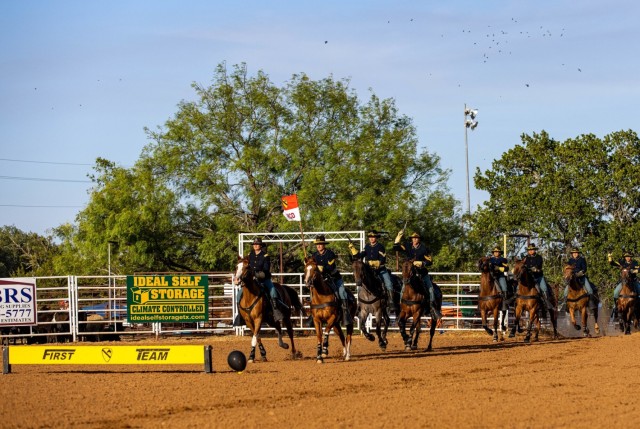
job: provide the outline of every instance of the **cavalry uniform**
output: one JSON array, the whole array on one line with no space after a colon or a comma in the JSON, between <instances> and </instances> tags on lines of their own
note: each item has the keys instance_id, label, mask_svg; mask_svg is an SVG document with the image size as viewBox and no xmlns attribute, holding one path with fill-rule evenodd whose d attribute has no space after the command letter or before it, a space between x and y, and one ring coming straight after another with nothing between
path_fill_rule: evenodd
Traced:
<instances>
[{"instance_id":1,"label":"cavalry uniform","mask_svg":"<svg viewBox=\"0 0 640 429\"><path fill-rule=\"evenodd\" d=\"M503 300L502 303L502 311L507 311L509 303L508 304L506 274L509 271L508 260L502 256L502 251L496 246L492 251L492 256L489 260L490 267L494 278L495 278L498 283Z\"/></svg>"},{"instance_id":2,"label":"cavalry uniform","mask_svg":"<svg viewBox=\"0 0 640 429\"><path fill-rule=\"evenodd\" d=\"M433 284L428 271L428 267L432 265L432 257L430 249L426 247L424 243L420 242L421 236L415 232L410 236L411 241L407 241L406 243L402 243L403 229L398 234L394 243L393 249L397 251L403 251L408 260L414 260L413 264L417 269L420 276L429 294L430 304L430 308L435 318L439 320L442 316L436 307L435 302L435 293Z\"/></svg>"},{"instance_id":3,"label":"cavalry uniform","mask_svg":"<svg viewBox=\"0 0 640 429\"><path fill-rule=\"evenodd\" d=\"M280 321L283 319L283 315L277 305L278 294L271 279L270 264L270 257L263 249L264 245L261 238L257 237L252 243L253 248L249 254L249 264L253 270L258 281L267 290L273 311L273 316L275 321ZM242 297L243 289L241 288L236 297L238 305ZM234 322L234 326L238 326L243 323L237 318Z\"/></svg>"},{"instance_id":4,"label":"cavalry uniform","mask_svg":"<svg viewBox=\"0 0 640 429\"><path fill-rule=\"evenodd\" d=\"M542 301L548 311L551 311L554 306L551 300L550 292L543 274L543 260L541 255L537 254L538 249L535 244L530 244L527 248L528 253L525 257L525 266L532 274L538 289L542 296Z\"/></svg>"},{"instance_id":5,"label":"cavalry uniform","mask_svg":"<svg viewBox=\"0 0 640 429\"><path fill-rule=\"evenodd\" d=\"M610 265L618 267L621 269L627 269L629 273L630 279L635 287L636 293L640 296L640 286L638 283L637 274L640 267L637 261L633 259L633 255L629 252L625 252L622 259L615 261L612 259L612 255L608 253L608 260ZM622 287L622 282L619 282L615 288L613 296L614 298L614 314L618 313L617 312L617 301L619 297Z\"/></svg>"},{"instance_id":6,"label":"cavalry uniform","mask_svg":"<svg viewBox=\"0 0 640 429\"><path fill-rule=\"evenodd\" d=\"M585 258L581 255L578 248L572 248L571 253L572 257L568 260L567 264L574 267L572 271L578 282L582 285L589 296L591 302L596 306L599 300L597 296L597 290L592 286L587 277L587 263ZM559 307L563 308L565 307L569 289L569 282L566 283L564 291L564 297L562 298L562 302Z\"/></svg>"},{"instance_id":7,"label":"cavalry uniform","mask_svg":"<svg viewBox=\"0 0 640 429\"><path fill-rule=\"evenodd\" d=\"M386 253L384 246L376 240L381 236L377 231L373 230L367 233L369 239L369 243L365 244L363 251L358 252L353 243L349 242L348 246L353 259L362 259L380 276L387 291L387 303L388 311L393 311L393 286L390 274L386 267Z\"/></svg>"},{"instance_id":8,"label":"cavalry uniform","mask_svg":"<svg viewBox=\"0 0 640 429\"><path fill-rule=\"evenodd\" d=\"M338 269L336 264L337 256L332 250L325 247L328 243L325 239L325 235L317 235L313 243L317 246L318 251L311 254L319 269L334 287L334 292L337 292L341 301L343 313L343 324L348 325L353 323L353 319L350 313L348 303L348 296L344 286L344 282Z\"/></svg>"}]
</instances>

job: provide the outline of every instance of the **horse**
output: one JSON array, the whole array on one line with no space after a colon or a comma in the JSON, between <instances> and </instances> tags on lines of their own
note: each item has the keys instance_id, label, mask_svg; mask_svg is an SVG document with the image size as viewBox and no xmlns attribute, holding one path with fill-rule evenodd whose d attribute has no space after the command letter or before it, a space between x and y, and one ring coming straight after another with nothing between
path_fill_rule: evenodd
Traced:
<instances>
[{"instance_id":1,"label":"horse","mask_svg":"<svg viewBox=\"0 0 640 429\"><path fill-rule=\"evenodd\" d=\"M297 311L301 311L302 305L295 290L277 283L273 283L286 307L282 310L283 318L281 322L276 322L273 318L272 312L267 310L268 305L264 288L255 277L255 273L247 257L239 256L235 277L236 284L241 283L244 291L238 307L242 316L253 335L248 362L251 363L255 362L255 349L257 344L260 351L261 359L267 362L267 354L262 342L260 334L262 323L266 322L277 330L279 346L284 349L289 349L289 345L284 342L282 336L282 323L285 327L291 343L291 358L296 359L302 355L296 351L293 335L293 329L291 319L292 307Z\"/></svg>"},{"instance_id":2,"label":"horse","mask_svg":"<svg viewBox=\"0 0 640 429\"><path fill-rule=\"evenodd\" d=\"M636 320L638 320L637 310L636 308L637 294L634 285L634 279L631 278L629 269L623 267L621 270L622 288L617 303L617 307L620 323L621 330L628 336L631 332L631 320L635 313L636 316Z\"/></svg>"},{"instance_id":3,"label":"horse","mask_svg":"<svg viewBox=\"0 0 640 429\"><path fill-rule=\"evenodd\" d=\"M398 326L405 345L405 351L417 350L417 345L421 329L421 318L426 308L428 308L428 294L416 267L413 265L414 259L403 261L402 270L403 291L400 303L400 311L397 318ZM430 338L428 346L424 351L431 351L433 338L437 324L437 320L431 320L430 327ZM406 325L408 317L412 317L413 321L408 334L406 332ZM441 305L441 297L439 303L436 299L436 306Z\"/></svg>"},{"instance_id":4,"label":"horse","mask_svg":"<svg viewBox=\"0 0 640 429\"><path fill-rule=\"evenodd\" d=\"M370 313L376 320L376 333L380 349L385 351L388 343L387 338L387 333L390 321L386 308L387 295L381 281L376 275L371 267L360 259L353 259L352 266L353 273L358 290L358 309L357 316L360 322L360 327L363 334L367 340L374 342L375 338L366 327L366 320Z\"/></svg>"},{"instance_id":5,"label":"horse","mask_svg":"<svg viewBox=\"0 0 640 429\"><path fill-rule=\"evenodd\" d=\"M524 342L529 343L531 339L531 333L534 323L536 327L534 341L538 341L540 326L540 310L541 298L536 287L536 283L532 274L525 264L525 259L515 261L513 272L517 284L515 318L514 325L511 330L509 336L511 338L515 337L515 331L519 326L519 322L523 311L529 312L529 322L526 337L525 335ZM553 309L549 309L549 313L553 328L554 333L553 338L558 338L557 327L557 318Z\"/></svg>"},{"instance_id":6,"label":"horse","mask_svg":"<svg viewBox=\"0 0 640 429\"><path fill-rule=\"evenodd\" d=\"M350 346L351 348L353 329L353 323L346 325L346 337L342 331L340 323L341 315L341 308L337 297L329 283L323 276L312 256L305 259L305 284L310 289L311 299L311 309L317 340L317 350L316 363L323 363L323 359L328 356L329 334L333 329L340 339L343 346L343 357L345 361L350 360L351 356ZM355 300L349 300L349 310L351 314L356 314L356 304ZM327 325L323 334L323 323Z\"/></svg>"},{"instance_id":7,"label":"horse","mask_svg":"<svg viewBox=\"0 0 640 429\"><path fill-rule=\"evenodd\" d=\"M489 335L493 335L493 341L497 342L499 337L498 333L499 315L503 301L503 297L498 287L497 280L493 275L490 262L490 258L486 257L482 257L478 262L478 267L481 272L480 287L478 302L478 308L480 312L482 321L482 326ZM487 313L491 313L493 318L493 329L488 327L487 318ZM504 322L504 311L503 314L501 329L503 333L506 329ZM504 335L502 335L501 340L504 340Z\"/></svg>"},{"instance_id":8,"label":"horse","mask_svg":"<svg viewBox=\"0 0 640 429\"><path fill-rule=\"evenodd\" d=\"M570 315L571 321L575 329L579 331L582 327L576 322L575 312L579 311L581 315L581 320L584 338L590 336L590 332L587 323L588 320L589 296L584 287L579 281L574 272L575 266L567 264L563 269L563 278L565 282L569 287L566 300L567 304L567 310ZM600 330L598 323L598 309L596 304L593 309L593 313L595 320L595 332L598 334Z\"/></svg>"}]
</instances>

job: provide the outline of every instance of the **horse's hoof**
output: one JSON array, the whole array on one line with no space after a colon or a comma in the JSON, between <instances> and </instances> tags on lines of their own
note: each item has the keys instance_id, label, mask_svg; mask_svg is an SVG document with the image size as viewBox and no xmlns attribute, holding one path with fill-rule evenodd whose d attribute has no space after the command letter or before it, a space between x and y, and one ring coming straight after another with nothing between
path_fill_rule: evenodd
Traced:
<instances>
[{"instance_id":1,"label":"horse's hoof","mask_svg":"<svg viewBox=\"0 0 640 429\"><path fill-rule=\"evenodd\" d=\"M405 351L411 351L411 347L409 346L405 346Z\"/></svg>"},{"instance_id":2,"label":"horse's hoof","mask_svg":"<svg viewBox=\"0 0 640 429\"><path fill-rule=\"evenodd\" d=\"M370 341L372 342L376 339L375 338L373 335L369 334L370 335L365 335L365 338Z\"/></svg>"},{"instance_id":3,"label":"horse's hoof","mask_svg":"<svg viewBox=\"0 0 640 429\"><path fill-rule=\"evenodd\" d=\"M431 352L432 351L432 347L430 346L429 346L423 351L427 352Z\"/></svg>"},{"instance_id":4,"label":"horse's hoof","mask_svg":"<svg viewBox=\"0 0 640 429\"><path fill-rule=\"evenodd\" d=\"M514 338L515 337L515 333L514 332L510 332L512 333L509 333L508 337L510 338Z\"/></svg>"},{"instance_id":5,"label":"horse's hoof","mask_svg":"<svg viewBox=\"0 0 640 429\"><path fill-rule=\"evenodd\" d=\"M595 332L598 336L600 334L600 330L599 327L596 326L595 328Z\"/></svg>"},{"instance_id":6,"label":"horse's hoof","mask_svg":"<svg viewBox=\"0 0 640 429\"><path fill-rule=\"evenodd\" d=\"M581 330L581 326L577 324L575 324L574 327L576 330Z\"/></svg>"},{"instance_id":7,"label":"horse's hoof","mask_svg":"<svg viewBox=\"0 0 640 429\"><path fill-rule=\"evenodd\" d=\"M289 345L287 343L283 343L279 345L281 346L280 347L286 350L289 349Z\"/></svg>"},{"instance_id":8,"label":"horse's hoof","mask_svg":"<svg viewBox=\"0 0 640 429\"><path fill-rule=\"evenodd\" d=\"M321 364L323 364L323 359L321 358L317 358L316 363Z\"/></svg>"},{"instance_id":9,"label":"horse's hoof","mask_svg":"<svg viewBox=\"0 0 640 429\"><path fill-rule=\"evenodd\" d=\"M350 356L345 356L344 359L344 361L350 361Z\"/></svg>"},{"instance_id":10,"label":"horse's hoof","mask_svg":"<svg viewBox=\"0 0 640 429\"><path fill-rule=\"evenodd\" d=\"M498 338L494 337L493 340L494 343L497 343L498 342Z\"/></svg>"},{"instance_id":11,"label":"horse's hoof","mask_svg":"<svg viewBox=\"0 0 640 429\"><path fill-rule=\"evenodd\" d=\"M529 337L525 337L524 339L524 343L528 343L526 344L530 343L530 339Z\"/></svg>"},{"instance_id":12,"label":"horse's hoof","mask_svg":"<svg viewBox=\"0 0 640 429\"><path fill-rule=\"evenodd\" d=\"M250 359L246 362L250 363L254 363L256 362L252 359Z\"/></svg>"},{"instance_id":13,"label":"horse's hoof","mask_svg":"<svg viewBox=\"0 0 640 429\"><path fill-rule=\"evenodd\" d=\"M412 350L414 351L418 349L417 345L412 345L411 347L411 351Z\"/></svg>"},{"instance_id":14,"label":"horse's hoof","mask_svg":"<svg viewBox=\"0 0 640 429\"><path fill-rule=\"evenodd\" d=\"M386 352L387 348L386 345L380 345L379 347L381 351Z\"/></svg>"},{"instance_id":15,"label":"horse's hoof","mask_svg":"<svg viewBox=\"0 0 640 429\"><path fill-rule=\"evenodd\" d=\"M488 327L484 326L483 328L484 328L486 332L490 335L493 335L493 330Z\"/></svg>"},{"instance_id":16,"label":"horse's hoof","mask_svg":"<svg viewBox=\"0 0 640 429\"><path fill-rule=\"evenodd\" d=\"M522 327L520 326L518 326L517 329L518 333L523 333L524 331Z\"/></svg>"}]
</instances>

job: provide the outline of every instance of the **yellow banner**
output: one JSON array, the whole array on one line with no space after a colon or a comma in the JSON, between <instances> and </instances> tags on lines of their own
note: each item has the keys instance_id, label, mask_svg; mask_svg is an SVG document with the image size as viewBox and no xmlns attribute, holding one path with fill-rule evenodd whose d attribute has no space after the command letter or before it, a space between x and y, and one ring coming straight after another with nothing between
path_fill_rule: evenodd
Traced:
<instances>
[{"instance_id":1,"label":"yellow banner","mask_svg":"<svg viewBox=\"0 0 640 429\"><path fill-rule=\"evenodd\" d=\"M117 365L122 364L203 364L205 360L204 346L200 345L161 346L156 346L10 346L9 351L9 364L90 364L94 365L101 364Z\"/></svg>"}]
</instances>

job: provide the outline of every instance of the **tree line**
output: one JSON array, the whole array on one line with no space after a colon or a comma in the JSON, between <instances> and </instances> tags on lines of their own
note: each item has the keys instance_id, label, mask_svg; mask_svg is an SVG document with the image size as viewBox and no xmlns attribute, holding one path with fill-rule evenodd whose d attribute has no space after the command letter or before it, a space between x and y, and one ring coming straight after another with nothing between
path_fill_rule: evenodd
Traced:
<instances>
[{"instance_id":1,"label":"tree line","mask_svg":"<svg viewBox=\"0 0 640 429\"><path fill-rule=\"evenodd\" d=\"M326 78L314 81L304 74L295 74L282 86L275 85L263 71L250 75L244 63L229 68L223 63L216 68L211 85L192 84L196 99L178 103L177 112L160 127L146 130L149 141L133 167L125 168L105 159L97 159L91 177L93 183L88 205L78 213L75 222L55 227L48 236L26 233L8 225L0 229L0 276L78 274L106 274L108 244L111 248L111 272L121 274L141 272L229 271L236 261L238 232L296 231L299 224L287 221L281 214L280 196L297 192L306 230L389 230L388 251L395 233L406 224L408 231L418 231L434 253L434 271L476 271L475 262L510 235L508 255L519 255L529 235L545 258L546 276L553 282L560 282L560 273L570 247L579 246L590 264L589 275L593 283L610 288L618 275L607 266L606 253L621 256L623 250L635 252L640 189L637 184L640 150L639 138L632 130L615 132L601 138L588 134L561 142L544 133L525 135L486 171L475 171L474 186L489 193L489 198L469 217L447 187L450 172L441 167L438 155L419 144L413 121L399 111L393 99L379 99L372 91L362 100L350 86L349 79ZM299 268L302 253L299 245L285 248L285 268L292 271ZM334 249L348 261L346 249Z\"/></svg>"}]
</instances>

